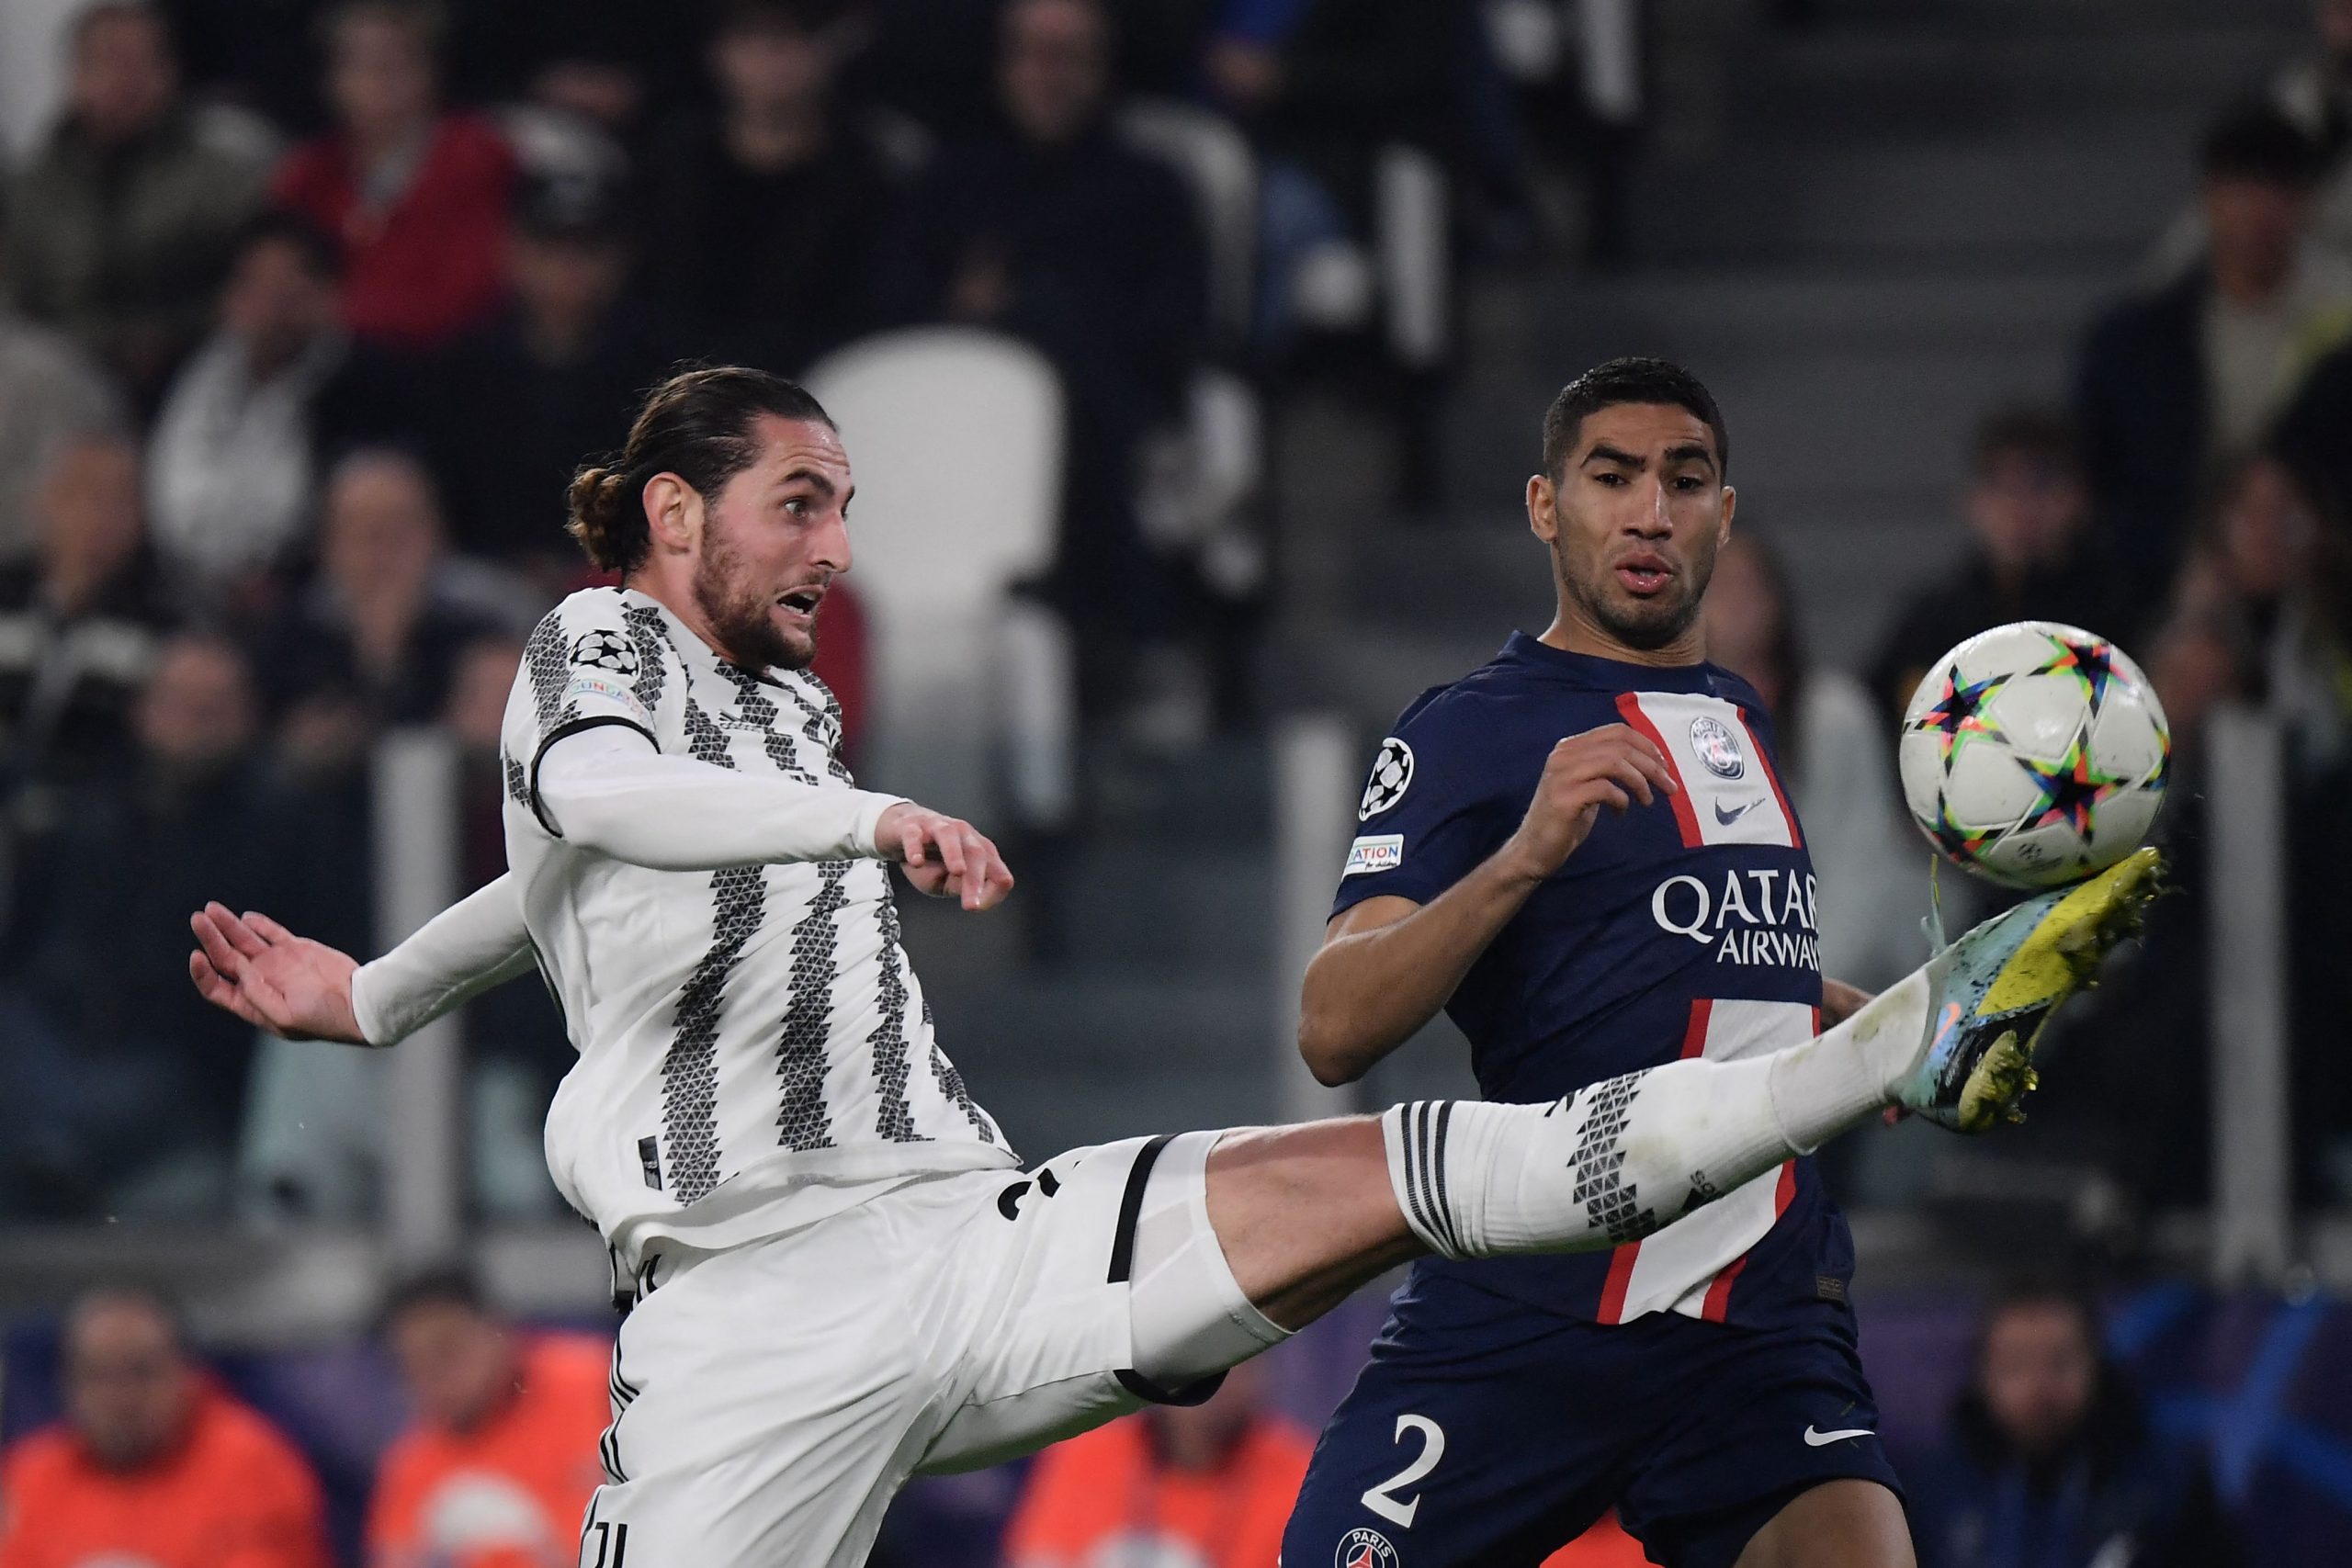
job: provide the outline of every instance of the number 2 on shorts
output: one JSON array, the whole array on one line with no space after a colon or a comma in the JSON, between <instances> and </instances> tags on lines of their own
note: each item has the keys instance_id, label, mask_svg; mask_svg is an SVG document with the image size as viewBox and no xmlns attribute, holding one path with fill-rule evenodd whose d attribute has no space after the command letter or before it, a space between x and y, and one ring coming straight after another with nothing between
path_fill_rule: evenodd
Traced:
<instances>
[{"instance_id":1,"label":"number 2 on shorts","mask_svg":"<svg viewBox=\"0 0 2352 1568\"><path fill-rule=\"evenodd\" d=\"M1397 1416L1394 1441L1402 1445L1408 1432L1418 1433L1423 1441L1419 1453L1401 1472L1362 1494L1362 1506L1400 1528L1411 1529L1421 1500L1418 1495L1407 1502L1395 1495L1399 1489L1415 1485L1431 1473L1439 1463L1445 1449L1445 1435L1437 1422L1422 1415L1407 1414Z\"/></svg>"}]
</instances>

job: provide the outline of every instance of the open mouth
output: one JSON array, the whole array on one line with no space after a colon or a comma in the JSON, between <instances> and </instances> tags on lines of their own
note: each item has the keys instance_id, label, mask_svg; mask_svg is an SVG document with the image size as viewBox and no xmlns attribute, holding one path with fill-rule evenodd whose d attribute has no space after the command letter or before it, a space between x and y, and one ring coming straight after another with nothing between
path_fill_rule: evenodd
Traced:
<instances>
[{"instance_id":1,"label":"open mouth","mask_svg":"<svg viewBox=\"0 0 2352 1568\"><path fill-rule=\"evenodd\" d=\"M826 591L820 586L813 586L794 591L779 597L777 604L789 613L805 622L812 622Z\"/></svg>"},{"instance_id":2,"label":"open mouth","mask_svg":"<svg viewBox=\"0 0 2352 1568\"><path fill-rule=\"evenodd\" d=\"M1636 596L1646 597L1663 590L1673 575L1672 569L1661 557L1646 554L1638 554L1625 558L1616 564L1614 570L1621 582Z\"/></svg>"}]
</instances>

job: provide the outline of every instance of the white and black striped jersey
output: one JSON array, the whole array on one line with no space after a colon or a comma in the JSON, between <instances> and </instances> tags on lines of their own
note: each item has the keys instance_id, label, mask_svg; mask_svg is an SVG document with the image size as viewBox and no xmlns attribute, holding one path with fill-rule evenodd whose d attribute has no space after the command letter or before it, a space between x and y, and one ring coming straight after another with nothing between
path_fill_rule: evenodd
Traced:
<instances>
[{"instance_id":1,"label":"white and black striped jersey","mask_svg":"<svg viewBox=\"0 0 2352 1568\"><path fill-rule=\"evenodd\" d=\"M658 602L636 591L595 588L571 595L534 632L506 713L503 738L507 852L531 938L580 1057L559 1089L547 1123L547 1157L559 1188L630 1263L656 1237L716 1248L808 1224L912 1178L1017 1163L935 1041L929 1010L902 946L886 864L856 854L853 831L830 834L831 857L695 871L655 870L566 840L537 785L542 759L554 742L600 726L628 726L662 752L748 776L711 782L738 791L755 774L798 787L776 793L831 807L797 791L837 792L845 821L862 818L865 840L886 799L857 793L841 759L840 711L823 684L803 671L751 671L725 662Z\"/></svg>"}]
</instances>

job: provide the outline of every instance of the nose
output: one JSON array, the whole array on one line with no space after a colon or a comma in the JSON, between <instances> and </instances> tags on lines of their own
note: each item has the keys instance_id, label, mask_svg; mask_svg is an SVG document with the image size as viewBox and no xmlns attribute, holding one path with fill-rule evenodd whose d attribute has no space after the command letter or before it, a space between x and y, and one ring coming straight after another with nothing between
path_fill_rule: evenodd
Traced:
<instances>
[{"instance_id":1,"label":"nose","mask_svg":"<svg viewBox=\"0 0 2352 1568\"><path fill-rule=\"evenodd\" d=\"M1670 536L1674 529L1663 478L1650 477L1645 481L1649 493L1649 506L1634 509L1627 524L1627 531L1641 538L1656 538Z\"/></svg>"},{"instance_id":2,"label":"nose","mask_svg":"<svg viewBox=\"0 0 2352 1568\"><path fill-rule=\"evenodd\" d=\"M844 514L836 507L828 515L823 525L817 531L810 542L810 563L837 575L847 571L851 566L852 551Z\"/></svg>"}]
</instances>

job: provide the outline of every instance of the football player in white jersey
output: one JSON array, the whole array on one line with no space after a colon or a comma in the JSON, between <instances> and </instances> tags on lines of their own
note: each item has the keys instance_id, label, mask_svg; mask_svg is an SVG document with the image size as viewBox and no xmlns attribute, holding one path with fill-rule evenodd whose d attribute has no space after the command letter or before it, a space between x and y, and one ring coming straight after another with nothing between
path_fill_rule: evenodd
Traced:
<instances>
[{"instance_id":1,"label":"football player in white jersey","mask_svg":"<svg viewBox=\"0 0 2352 1568\"><path fill-rule=\"evenodd\" d=\"M807 673L818 603L851 561L852 469L836 429L806 391L762 372L721 367L682 372L650 395L621 453L573 482L571 532L624 584L568 598L532 637L503 729L509 873L366 967L266 918L213 905L196 916L191 976L207 997L277 1034L387 1045L487 987L537 965L559 995L579 1057L548 1112L546 1152L564 1195L602 1230L632 1305L617 1337L603 1485L583 1525L582 1568L862 1563L891 1497L910 1474L993 1463L1157 1400L1201 1398L1224 1369L1278 1341L1384 1270L1426 1251L1458 1258L1604 1247L1646 1233L1890 1105L1979 1125L2025 1090L2032 1033L2130 927L2155 876L2153 853L1983 926L1824 1036L1765 1058L1676 1062L1540 1106L1424 1101L1362 1118L1122 1142L1065 1153L1025 1173L941 1050L899 940L885 866L975 912L1000 902L1013 882L995 847L967 822L851 784L830 694ZM1672 780L1652 750L1618 742L1561 747L1526 810L1505 876L1458 893L1509 903L1557 869L1601 809L1662 809Z\"/></svg>"}]
</instances>

